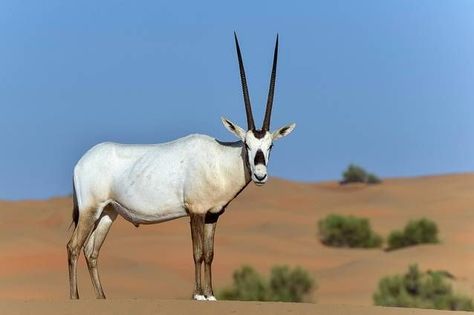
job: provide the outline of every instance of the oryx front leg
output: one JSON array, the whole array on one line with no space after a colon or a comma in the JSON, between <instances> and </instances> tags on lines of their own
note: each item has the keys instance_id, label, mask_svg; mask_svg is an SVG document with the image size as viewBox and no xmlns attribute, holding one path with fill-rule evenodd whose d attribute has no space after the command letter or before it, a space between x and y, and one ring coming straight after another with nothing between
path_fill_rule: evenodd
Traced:
<instances>
[{"instance_id":1,"label":"oryx front leg","mask_svg":"<svg viewBox=\"0 0 474 315\"><path fill-rule=\"evenodd\" d=\"M195 286L193 294L193 299L198 300L206 300L206 299L202 292L201 281L201 267L204 257L203 245L204 231L204 222L205 216L201 214L190 214L190 219L191 231L193 247L193 255L195 267Z\"/></svg>"},{"instance_id":2,"label":"oryx front leg","mask_svg":"<svg viewBox=\"0 0 474 315\"><path fill-rule=\"evenodd\" d=\"M215 301L216 299L214 296L212 285L212 265L214 254L214 238L217 221L219 214L209 213L205 216L203 247L204 249L204 286L203 293L207 300L211 301Z\"/></svg>"},{"instance_id":3,"label":"oryx front leg","mask_svg":"<svg viewBox=\"0 0 474 315\"><path fill-rule=\"evenodd\" d=\"M99 275L97 264L99 253L102 245L113 223L117 216L117 213L110 207L104 211L96 224L94 229L87 242L84 248L84 255L86 259L90 275L96 294L96 298L101 299L105 299L105 295L102 287Z\"/></svg>"}]
</instances>

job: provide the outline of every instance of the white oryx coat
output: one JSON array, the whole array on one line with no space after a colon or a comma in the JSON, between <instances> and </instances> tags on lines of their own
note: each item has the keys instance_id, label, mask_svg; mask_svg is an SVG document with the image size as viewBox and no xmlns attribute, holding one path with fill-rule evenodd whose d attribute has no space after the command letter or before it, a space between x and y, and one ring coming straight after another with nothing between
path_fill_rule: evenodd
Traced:
<instances>
[{"instance_id":1,"label":"white oryx coat","mask_svg":"<svg viewBox=\"0 0 474 315\"><path fill-rule=\"evenodd\" d=\"M205 135L193 134L174 141L160 144L136 145L112 143L108 142L99 144L90 149L78 162L74 170L74 183L79 212L101 205L112 204L117 212L127 220L136 225L156 223L175 219L193 213L219 212L250 182L250 178L242 142L225 143Z\"/></svg>"}]
</instances>

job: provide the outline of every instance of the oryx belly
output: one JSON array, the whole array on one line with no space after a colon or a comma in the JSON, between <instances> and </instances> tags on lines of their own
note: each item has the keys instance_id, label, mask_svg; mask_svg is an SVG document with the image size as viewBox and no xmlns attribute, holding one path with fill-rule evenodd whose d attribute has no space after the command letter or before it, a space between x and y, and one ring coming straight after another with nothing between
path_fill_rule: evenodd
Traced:
<instances>
[{"instance_id":1,"label":"oryx belly","mask_svg":"<svg viewBox=\"0 0 474 315\"><path fill-rule=\"evenodd\" d=\"M176 151L164 150L157 148L151 152L143 156L123 171L121 175L115 178L112 189L113 193L112 198L114 201L118 212L126 219L136 224L156 223L182 217L188 215L183 203L183 164L180 159L176 159Z\"/></svg>"},{"instance_id":2,"label":"oryx belly","mask_svg":"<svg viewBox=\"0 0 474 315\"><path fill-rule=\"evenodd\" d=\"M184 208L180 207L174 209L168 208L163 210L157 209L153 209L148 211L143 209L139 210L127 208L118 202L114 200L112 203L117 211L123 218L132 223L136 225L143 224L150 224L163 222L175 219L189 215Z\"/></svg>"}]
</instances>

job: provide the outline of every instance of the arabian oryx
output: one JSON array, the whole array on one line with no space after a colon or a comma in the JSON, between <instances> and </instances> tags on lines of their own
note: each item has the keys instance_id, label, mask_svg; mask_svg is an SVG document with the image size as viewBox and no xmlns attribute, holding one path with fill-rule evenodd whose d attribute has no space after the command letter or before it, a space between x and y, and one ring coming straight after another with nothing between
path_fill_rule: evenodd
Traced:
<instances>
[{"instance_id":1,"label":"arabian oryx","mask_svg":"<svg viewBox=\"0 0 474 315\"><path fill-rule=\"evenodd\" d=\"M273 141L287 135L296 127L294 123L270 132L270 124L276 75L278 48L278 35L276 39L271 77L264 121L261 129L255 128L242 58L237 38L234 33L247 119L247 131L227 119L222 118L223 125L240 140L236 142L226 143L205 135L191 135L171 142L159 144L139 145L104 143L96 145L83 156L74 168L74 198L73 219L75 229L67 245L71 299L78 299L77 276L77 262L82 246L97 298L106 298L100 281L97 264L100 249L111 226L118 214L135 225L158 223L186 216L190 216L190 221L195 269L195 283L193 298L197 300L215 300L212 287L211 268L214 252L214 235L218 218L230 202L252 181L257 185L263 185L268 180L267 167ZM204 262L204 285L201 285L201 267Z\"/></svg>"}]
</instances>

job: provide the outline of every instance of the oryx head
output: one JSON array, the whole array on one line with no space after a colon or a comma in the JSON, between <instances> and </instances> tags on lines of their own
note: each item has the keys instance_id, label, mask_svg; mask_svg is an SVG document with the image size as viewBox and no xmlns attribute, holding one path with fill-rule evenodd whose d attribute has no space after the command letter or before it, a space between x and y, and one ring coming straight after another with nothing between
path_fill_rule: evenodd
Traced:
<instances>
[{"instance_id":1,"label":"oryx head","mask_svg":"<svg viewBox=\"0 0 474 315\"><path fill-rule=\"evenodd\" d=\"M270 152L273 145L273 141L283 137L292 132L296 124L290 124L270 132L270 122L274 92L278 52L278 34L276 40L271 77L264 121L261 129L256 129L254 122L246 79L245 72L239 45L236 34L234 33L236 47L239 64L242 87L247 119L247 131L225 118L222 118L224 126L232 133L242 140L247 156L252 179L255 184L262 185L268 180L267 172L267 168Z\"/></svg>"}]
</instances>

